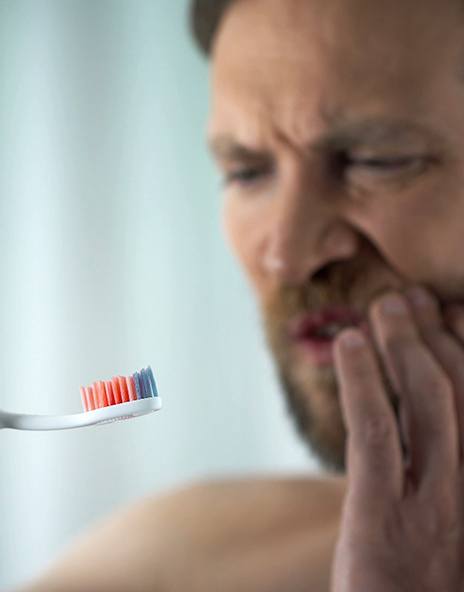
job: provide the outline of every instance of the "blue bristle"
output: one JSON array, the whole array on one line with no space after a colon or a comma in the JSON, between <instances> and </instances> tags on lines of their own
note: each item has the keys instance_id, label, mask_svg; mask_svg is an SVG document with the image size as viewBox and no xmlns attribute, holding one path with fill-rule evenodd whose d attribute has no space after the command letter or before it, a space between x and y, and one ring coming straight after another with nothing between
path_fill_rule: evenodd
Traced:
<instances>
[{"instance_id":1,"label":"blue bristle","mask_svg":"<svg viewBox=\"0 0 464 592\"><path fill-rule=\"evenodd\" d=\"M150 394L147 390L147 385L146 380L145 373L144 369L141 369L140 374L143 393L144 398L148 398L150 395Z\"/></svg>"},{"instance_id":2,"label":"blue bristle","mask_svg":"<svg viewBox=\"0 0 464 592\"><path fill-rule=\"evenodd\" d=\"M158 393L156 384L151 366L148 366L147 371L147 375L151 385L151 388L153 396L158 396Z\"/></svg>"},{"instance_id":3,"label":"blue bristle","mask_svg":"<svg viewBox=\"0 0 464 592\"><path fill-rule=\"evenodd\" d=\"M146 398L146 391L143 376L143 370L142 368L139 372L139 377L140 385L142 396L142 398Z\"/></svg>"},{"instance_id":4,"label":"blue bristle","mask_svg":"<svg viewBox=\"0 0 464 592\"><path fill-rule=\"evenodd\" d=\"M139 374L138 372L135 372L133 375L134 380L136 389L137 399L142 399L143 397Z\"/></svg>"},{"instance_id":5,"label":"blue bristle","mask_svg":"<svg viewBox=\"0 0 464 592\"><path fill-rule=\"evenodd\" d=\"M146 391L143 376L143 370L140 370L138 374L139 374L139 381L140 385L141 393L142 398L146 398Z\"/></svg>"},{"instance_id":6,"label":"blue bristle","mask_svg":"<svg viewBox=\"0 0 464 592\"><path fill-rule=\"evenodd\" d=\"M150 385L148 378L146 374L146 370L142 368L141 375L142 373L142 378L144 390L144 395L146 398L150 398L152 396L151 392Z\"/></svg>"}]
</instances>

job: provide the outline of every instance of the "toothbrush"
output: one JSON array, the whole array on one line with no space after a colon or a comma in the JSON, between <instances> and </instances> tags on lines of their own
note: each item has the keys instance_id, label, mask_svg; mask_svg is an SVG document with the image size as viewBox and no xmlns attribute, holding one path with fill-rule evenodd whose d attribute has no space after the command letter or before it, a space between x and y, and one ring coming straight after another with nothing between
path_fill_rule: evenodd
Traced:
<instances>
[{"instance_id":1,"label":"toothbrush","mask_svg":"<svg viewBox=\"0 0 464 592\"><path fill-rule=\"evenodd\" d=\"M0 410L0 429L7 428L22 430L61 430L108 423L135 417L159 410L162 406L151 367L149 366L127 377L114 377L109 381L97 381L90 386L80 388L84 412L79 414L53 416L12 413Z\"/></svg>"}]
</instances>

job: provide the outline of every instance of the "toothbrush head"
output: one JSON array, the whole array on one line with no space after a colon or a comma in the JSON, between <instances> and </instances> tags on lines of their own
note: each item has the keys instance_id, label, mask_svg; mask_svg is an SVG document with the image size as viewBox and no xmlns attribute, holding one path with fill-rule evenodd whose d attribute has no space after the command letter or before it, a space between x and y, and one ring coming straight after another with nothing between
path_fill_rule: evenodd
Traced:
<instances>
[{"instance_id":1,"label":"toothbrush head","mask_svg":"<svg viewBox=\"0 0 464 592\"><path fill-rule=\"evenodd\" d=\"M97 381L87 387L80 387L82 402L84 411L89 411L133 401L158 397L158 393L152 369L149 365L147 368L126 377L120 376L114 377L110 380L106 381Z\"/></svg>"},{"instance_id":2,"label":"toothbrush head","mask_svg":"<svg viewBox=\"0 0 464 592\"><path fill-rule=\"evenodd\" d=\"M82 402L84 411L93 417L93 424L101 424L128 419L161 409L161 403L152 369L149 366L129 376L118 376L106 381L97 381L87 387L80 387Z\"/></svg>"}]
</instances>

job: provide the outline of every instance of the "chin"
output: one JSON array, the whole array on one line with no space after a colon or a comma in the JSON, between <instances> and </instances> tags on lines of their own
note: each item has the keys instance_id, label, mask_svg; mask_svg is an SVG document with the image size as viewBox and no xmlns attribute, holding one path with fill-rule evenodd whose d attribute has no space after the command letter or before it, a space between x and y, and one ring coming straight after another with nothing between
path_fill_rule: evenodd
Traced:
<instances>
[{"instance_id":1,"label":"chin","mask_svg":"<svg viewBox=\"0 0 464 592\"><path fill-rule=\"evenodd\" d=\"M316 457L323 468L338 473L345 473L345 457L346 432L343 420L339 400L337 380L333 366L315 368L302 363L291 363L287 354L284 359L277 355L273 355L279 379L289 412L297 431L308 447L308 451Z\"/></svg>"}]
</instances>

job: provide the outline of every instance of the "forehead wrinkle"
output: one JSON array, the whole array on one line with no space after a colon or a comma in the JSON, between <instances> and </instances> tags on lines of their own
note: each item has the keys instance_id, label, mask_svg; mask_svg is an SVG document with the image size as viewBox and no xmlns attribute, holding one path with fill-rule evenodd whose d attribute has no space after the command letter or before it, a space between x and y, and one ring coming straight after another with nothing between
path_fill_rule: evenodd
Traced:
<instances>
[{"instance_id":1,"label":"forehead wrinkle","mask_svg":"<svg viewBox=\"0 0 464 592\"><path fill-rule=\"evenodd\" d=\"M283 143L298 149L339 147L361 144L396 144L400 142L415 142L435 144L441 139L441 134L429 123L422 122L419 117L405 113L396 113L386 104L381 107L371 105L345 106L337 105L323 96L302 98L301 95L296 97L284 96L279 99L272 97L272 107L261 111L261 130L265 130L271 142Z\"/></svg>"},{"instance_id":2,"label":"forehead wrinkle","mask_svg":"<svg viewBox=\"0 0 464 592\"><path fill-rule=\"evenodd\" d=\"M340 149L362 143L372 145L396 144L403 142L426 144L434 147L446 143L442 133L438 132L430 117L425 117L428 113L416 103L415 114L408 102L399 109L395 101L381 101L377 97L356 101L347 99L346 105L330 95L329 90L324 84L314 92L304 93L302 88L283 84L273 92L265 86L258 85L256 77L252 83L221 76L221 85L215 88L213 117L210 121L211 130L217 129L217 133L228 132L235 136L237 142L257 152L270 149L275 145L284 144L299 151L306 150Z\"/></svg>"},{"instance_id":3,"label":"forehead wrinkle","mask_svg":"<svg viewBox=\"0 0 464 592\"><path fill-rule=\"evenodd\" d=\"M417 144L421 147L431 146L436 147L445 145L444 138L435 131L416 122L389 117L366 118L355 121L349 121L338 118L327 118L327 129L320 136L309 138L307 142L298 143L285 132L277 127L273 127L273 136L276 143L286 145L298 150L320 152L344 150L358 146L392 145L406 145ZM219 134L210 138L210 146L212 151L218 158L243 160L250 159L264 158L269 156L269 152L264 146L248 145L242 143L232 134Z\"/></svg>"},{"instance_id":4,"label":"forehead wrinkle","mask_svg":"<svg viewBox=\"0 0 464 592\"><path fill-rule=\"evenodd\" d=\"M348 149L360 145L378 146L405 144L409 145L416 144L420 147L429 146L437 147L445 142L443 136L429 125L410 119L392 116L387 114L374 116L360 113L354 117L340 111L332 112L320 107L316 120L313 125L305 117L298 114L290 126L274 121L273 134L278 143L285 144L301 151L320 151Z\"/></svg>"}]
</instances>

